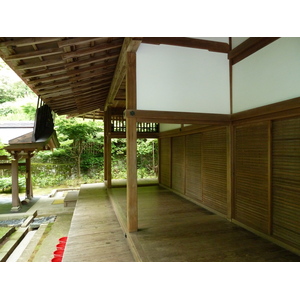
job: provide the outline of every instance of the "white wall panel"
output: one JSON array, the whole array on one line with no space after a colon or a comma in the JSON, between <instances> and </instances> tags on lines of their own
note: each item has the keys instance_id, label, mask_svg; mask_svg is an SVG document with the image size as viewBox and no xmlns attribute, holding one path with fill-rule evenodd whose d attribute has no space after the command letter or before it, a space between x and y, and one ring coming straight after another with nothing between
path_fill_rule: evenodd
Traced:
<instances>
[{"instance_id":1,"label":"white wall panel","mask_svg":"<svg viewBox=\"0 0 300 300\"><path fill-rule=\"evenodd\" d=\"M238 112L278 102L298 97L300 96L300 38L281 38L241 61L233 66L233 112Z\"/></svg>"},{"instance_id":2,"label":"white wall panel","mask_svg":"<svg viewBox=\"0 0 300 300\"><path fill-rule=\"evenodd\" d=\"M226 54L207 51L183 47L179 47L162 45L161 46L142 44L139 48L137 54L137 109L149 110L173 111L207 113L221 113L225 114L230 113L229 82L229 63Z\"/></svg>"},{"instance_id":3,"label":"white wall panel","mask_svg":"<svg viewBox=\"0 0 300 300\"><path fill-rule=\"evenodd\" d=\"M235 48L236 47L248 39L250 37L232 37L232 48Z\"/></svg>"}]
</instances>

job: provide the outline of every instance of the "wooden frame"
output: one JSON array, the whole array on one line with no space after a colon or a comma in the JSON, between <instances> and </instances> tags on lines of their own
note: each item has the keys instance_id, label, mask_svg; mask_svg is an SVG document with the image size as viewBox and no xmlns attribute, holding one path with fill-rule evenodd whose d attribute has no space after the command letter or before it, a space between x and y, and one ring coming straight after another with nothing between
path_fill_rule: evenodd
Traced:
<instances>
[{"instance_id":1,"label":"wooden frame","mask_svg":"<svg viewBox=\"0 0 300 300\"><path fill-rule=\"evenodd\" d=\"M127 119L126 133L127 143L127 228L129 232L134 232L138 230L138 208L137 185L137 141L136 122L136 118L132 117ZM126 108L130 110L136 110L136 52L128 52L127 55L126 82Z\"/></svg>"},{"instance_id":2,"label":"wooden frame","mask_svg":"<svg viewBox=\"0 0 300 300\"><path fill-rule=\"evenodd\" d=\"M125 38L121 51L117 65L115 71L112 83L111 84L108 96L106 100L106 102L104 110L106 110L108 106L110 106L114 100L127 72L126 69L126 64L127 60L126 56L127 52L136 52L141 42L141 38Z\"/></svg>"},{"instance_id":3,"label":"wooden frame","mask_svg":"<svg viewBox=\"0 0 300 300\"><path fill-rule=\"evenodd\" d=\"M237 63L247 57L271 43L280 38L278 37L251 37L233 49L228 53L228 57L231 61L232 65Z\"/></svg>"},{"instance_id":4,"label":"wooden frame","mask_svg":"<svg viewBox=\"0 0 300 300\"><path fill-rule=\"evenodd\" d=\"M229 46L227 43L221 42L212 41L208 40L191 38L179 37L144 37L142 40L143 43L158 45L162 44L169 45L185 47L200 49L203 49L216 52L224 53L228 53L229 51Z\"/></svg>"},{"instance_id":5,"label":"wooden frame","mask_svg":"<svg viewBox=\"0 0 300 300\"><path fill-rule=\"evenodd\" d=\"M230 115L222 114L195 113L164 111L138 110L131 109L127 109L124 111L124 115L127 119L134 118L138 121L158 123L185 124L199 124L204 125L202 124L211 125L228 125L230 122Z\"/></svg>"}]
</instances>

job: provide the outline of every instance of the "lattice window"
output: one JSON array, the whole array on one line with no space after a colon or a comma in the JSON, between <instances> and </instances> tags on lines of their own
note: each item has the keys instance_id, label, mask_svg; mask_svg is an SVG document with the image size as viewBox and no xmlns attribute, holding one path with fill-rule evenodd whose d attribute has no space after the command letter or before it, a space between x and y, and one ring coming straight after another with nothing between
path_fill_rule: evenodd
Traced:
<instances>
[{"instance_id":1,"label":"lattice window","mask_svg":"<svg viewBox=\"0 0 300 300\"><path fill-rule=\"evenodd\" d=\"M126 120L121 116L113 116L111 122L111 132L126 132ZM158 133L159 131L159 127L158 123L148 123L144 122L142 123L137 123L137 132L142 133Z\"/></svg>"}]
</instances>

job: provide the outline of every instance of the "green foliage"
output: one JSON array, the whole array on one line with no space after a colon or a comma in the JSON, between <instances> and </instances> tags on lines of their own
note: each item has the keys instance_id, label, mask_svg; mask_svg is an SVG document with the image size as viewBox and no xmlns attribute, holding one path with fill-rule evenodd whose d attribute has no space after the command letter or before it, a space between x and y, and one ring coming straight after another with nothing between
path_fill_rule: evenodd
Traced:
<instances>
[{"instance_id":1,"label":"green foliage","mask_svg":"<svg viewBox=\"0 0 300 300\"><path fill-rule=\"evenodd\" d=\"M70 119L63 118L59 118L56 122L56 126L55 128L58 134L59 141L61 142L61 147L65 150L64 155L67 156L66 159L73 159L76 161L77 171L77 177L80 178L81 176L81 158L85 150L89 144L103 143L103 138L100 133L103 132L103 123L101 122L86 121L80 120L74 118ZM88 165L87 161L85 165Z\"/></svg>"},{"instance_id":2,"label":"green foliage","mask_svg":"<svg viewBox=\"0 0 300 300\"><path fill-rule=\"evenodd\" d=\"M31 95L33 94L33 93L25 83L18 78L2 59L0 59L0 104L7 102L11 102L16 100L16 99ZM14 74L14 78L12 81L12 78L10 74Z\"/></svg>"},{"instance_id":3,"label":"green foliage","mask_svg":"<svg viewBox=\"0 0 300 300\"><path fill-rule=\"evenodd\" d=\"M23 112L27 115L29 120L34 120L35 118L36 110L36 106L32 105L34 104L28 103L24 105L22 105Z\"/></svg>"},{"instance_id":4,"label":"green foliage","mask_svg":"<svg viewBox=\"0 0 300 300\"><path fill-rule=\"evenodd\" d=\"M6 192L10 193L12 188L12 181L11 177L2 177L4 178L0 178L0 190L3 192L1 193ZM25 189L26 187L26 181L25 177L19 177L19 190L21 191Z\"/></svg>"},{"instance_id":5,"label":"green foliage","mask_svg":"<svg viewBox=\"0 0 300 300\"><path fill-rule=\"evenodd\" d=\"M0 107L0 115L2 116L6 116L10 114L14 113L14 109L11 107Z\"/></svg>"},{"instance_id":6,"label":"green foliage","mask_svg":"<svg viewBox=\"0 0 300 300\"><path fill-rule=\"evenodd\" d=\"M0 139L0 156L10 156L10 154L4 149L5 145L5 144L2 143Z\"/></svg>"}]
</instances>

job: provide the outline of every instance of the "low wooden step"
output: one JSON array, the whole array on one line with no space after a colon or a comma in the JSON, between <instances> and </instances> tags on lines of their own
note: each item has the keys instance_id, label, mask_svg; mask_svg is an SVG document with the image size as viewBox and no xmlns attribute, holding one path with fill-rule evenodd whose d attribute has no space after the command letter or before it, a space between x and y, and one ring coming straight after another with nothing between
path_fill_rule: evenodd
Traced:
<instances>
[{"instance_id":1,"label":"low wooden step","mask_svg":"<svg viewBox=\"0 0 300 300\"><path fill-rule=\"evenodd\" d=\"M69 191L65 197L64 200L64 207L75 207L76 205L76 204L78 197L79 191Z\"/></svg>"}]
</instances>

